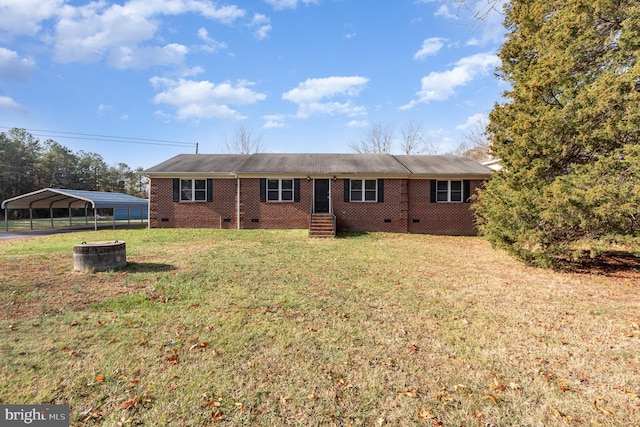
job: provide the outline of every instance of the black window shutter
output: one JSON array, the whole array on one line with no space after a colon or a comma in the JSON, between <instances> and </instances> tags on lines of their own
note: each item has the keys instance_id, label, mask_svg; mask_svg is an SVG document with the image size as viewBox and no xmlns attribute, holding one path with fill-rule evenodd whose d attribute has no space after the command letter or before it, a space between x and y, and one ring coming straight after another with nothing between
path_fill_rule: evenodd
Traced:
<instances>
[{"instance_id":1,"label":"black window shutter","mask_svg":"<svg viewBox=\"0 0 640 427\"><path fill-rule=\"evenodd\" d=\"M435 179L431 179L430 182L430 201L431 203L435 203L437 199L436 200L437 194L436 196L437 188L437 182Z\"/></svg>"},{"instance_id":2,"label":"black window shutter","mask_svg":"<svg viewBox=\"0 0 640 427\"><path fill-rule=\"evenodd\" d=\"M350 179L344 179L344 202L349 202L350 200Z\"/></svg>"},{"instance_id":3,"label":"black window shutter","mask_svg":"<svg viewBox=\"0 0 640 427\"><path fill-rule=\"evenodd\" d=\"M381 203L384 202L384 179L378 179L377 182L377 187L378 185L377 192L378 190L377 198L377 202Z\"/></svg>"},{"instance_id":4,"label":"black window shutter","mask_svg":"<svg viewBox=\"0 0 640 427\"><path fill-rule=\"evenodd\" d=\"M262 202L266 202L267 197L266 196L266 178L261 178L260 181L260 201Z\"/></svg>"},{"instance_id":5,"label":"black window shutter","mask_svg":"<svg viewBox=\"0 0 640 427\"><path fill-rule=\"evenodd\" d=\"M470 180L466 179L468 180L463 180L463 199L464 203L470 203Z\"/></svg>"},{"instance_id":6,"label":"black window shutter","mask_svg":"<svg viewBox=\"0 0 640 427\"><path fill-rule=\"evenodd\" d=\"M206 183L207 187L207 202L212 202L213 200L213 179L207 179Z\"/></svg>"},{"instance_id":7,"label":"black window shutter","mask_svg":"<svg viewBox=\"0 0 640 427\"><path fill-rule=\"evenodd\" d=\"M177 179L173 179L173 201L175 202L179 202L180 200L180 180L176 178Z\"/></svg>"},{"instance_id":8,"label":"black window shutter","mask_svg":"<svg viewBox=\"0 0 640 427\"><path fill-rule=\"evenodd\" d=\"M294 202L300 202L300 179L294 179Z\"/></svg>"}]
</instances>

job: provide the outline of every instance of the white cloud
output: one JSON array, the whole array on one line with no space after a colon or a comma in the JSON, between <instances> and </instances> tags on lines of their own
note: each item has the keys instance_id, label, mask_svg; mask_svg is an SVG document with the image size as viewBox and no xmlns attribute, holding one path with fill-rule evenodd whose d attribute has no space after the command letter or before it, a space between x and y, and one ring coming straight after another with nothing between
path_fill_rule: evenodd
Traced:
<instances>
[{"instance_id":1,"label":"white cloud","mask_svg":"<svg viewBox=\"0 0 640 427\"><path fill-rule=\"evenodd\" d=\"M29 58L20 58L16 52L2 47L0 47L0 79L16 81L22 81L26 80L28 76L36 70L35 62Z\"/></svg>"},{"instance_id":2,"label":"white cloud","mask_svg":"<svg viewBox=\"0 0 640 427\"><path fill-rule=\"evenodd\" d=\"M414 59L419 60L423 60L430 56L437 54L444 45L445 39L437 37L432 38L424 39L421 49L414 54Z\"/></svg>"},{"instance_id":3,"label":"white cloud","mask_svg":"<svg viewBox=\"0 0 640 427\"><path fill-rule=\"evenodd\" d=\"M299 3L306 4L318 4L318 0L265 0L265 2L271 6L276 10L291 9L295 9Z\"/></svg>"},{"instance_id":4,"label":"white cloud","mask_svg":"<svg viewBox=\"0 0 640 427\"><path fill-rule=\"evenodd\" d=\"M451 12L448 4L442 4L434 14L436 16L444 17L445 18L450 19L454 19L455 20L459 18L457 14Z\"/></svg>"},{"instance_id":5,"label":"white cloud","mask_svg":"<svg viewBox=\"0 0 640 427\"><path fill-rule=\"evenodd\" d=\"M361 128L369 126L370 123L368 121L364 120L351 120L347 125L348 127L355 128Z\"/></svg>"},{"instance_id":6,"label":"white cloud","mask_svg":"<svg viewBox=\"0 0 640 427\"><path fill-rule=\"evenodd\" d=\"M297 88L291 90L283 94L283 99L298 103L308 103L320 100L324 98L331 97L341 94L349 96L357 96L368 82L367 78L356 76L350 76L348 77L334 77L311 79L299 84Z\"/></svg>"},{"instance_id":7,"label":"white cloud","mask_svg":"<svg viewBox=\"0 0 640 427\"><path fill-rule=\"evenodd\" d=\"M439 5L434 13L435 16L451 20L467 20L474 23L478 35L471 38L466 44L472 46L485 45L489 43L502 43L504 38L505 31L503 26L504 14L503 15L504 6L507 0L469 0L462 2L456 2L455 10L450 0L425 0L420 3L439 3Z\"/></svg>"},{"instance_id":8,"label":"white cloud","mask_svg":"<svg viewBox=\"0 0 640 427\"><path fill-rule=\"evenodd\" d=\"M331 102L325 103L313 102L311 103L300 104L296 117L305 119L311 116L320 115L344 115L349 117L366 115L366 108L362 106L354 105L350 102Z\"/></svg>"},{"instance_id":9,"label":"white cloud","mask_svg":"<svg viewBox=\"0 0 640 427\"><path fill-rule=\"evenodd\" d=\"M0 110L2 109L10 111L22 113L26 112L26 108L23 106L14 101L12 98L4 96L0 96Z\"/></svg>"},{"instance_id":10,"label":"white cloud","mask_svg":"<svg viewBox=\"0 0 640 427\"><path fill-rule=\"evenodd\" d=\"M264 123L263 128L267 129L272 128L281 128L285 126L285 123L286 115L276 114L274 115L266 115L262 117L265 119L265 125Z\"/></svg>"},{"instance_id":11,"label":"white cloud","mask_svg":"<svg viewBox=\"0 0 640 427\"><path fill-rule=\"evenodd\" d=\"M0 0L0 7L0 40L4 34L10 38L22 35L35 36L41 31L41 23L46 20L53 18L64 3L65 0Z\"/></svg>"},{"instance_id":12,"label":"white cloud","mask_svg":"<svg viewBox=\"0 0 640 427\"><path fill-rule=\"evenodd\" d=\"M99 104L97 108L97 114L101 116L105 114L105 113L113 108L112 106L105 104Z\"/></svg>"},{"instance_id":13,"label":"white cloud","mask_svg":"<svg viewBox=\"0 0 640 427\"><path fill-rule=\"evenodd\" d=\"M209 81L198 81L182 79L175 80L161 77L153 77L150 81L153 87L160 91L154 98L154 102L158 104L166 104L175 108L177 118L181 120L190 119L207 119L214 118L226 120L237 120L245 118L237 111L229 106L249 105L266 99L266 95L254 91L250 88L254 84L246 81L239 81L234 84L227 82L216 84Z\"/></svg>"},{"instance_id":14,"label":"white cloud","mask_svg":"<svg viewBox=\"0 0 640 427\"><path fill-rule=\"evenodd\" d=\"M179 64L183 64L188 51L185 46L178 44L170 44L162 47L158 46L154 47L141 47L137 46L131 47L120 47L112 51L108 60L109 64L116 68L123 69L134 68L136 69L147 68L158 65Z\"/></svg>"},{"instance_id":15,"label":"white cloud","mask_svg":"<svg viewBox=\"0 0 640 427\"><path fill-rule=\"evenodd\" d=\"M257 27L258 28L254 31L254 35L257 39L261 40L265 39L268 35L272 28L270 24L270 18L262 14L255 14L251 22L248 26L253 28Z\"/></svg>"},{"instance_id":16,"label":"white cloud","mask_svg":"<svg viewBox=\"0 0 640 427\"><path fill-rule=\"evenodd\" d=\"M228 47L225 42L220 42L210 37L208 31L204 28L200 28L198 31L198 36L201 40L205 42L205 44L198 47L201 50L209 53L213 53L221 49L225 49Z\"/></svg>"},{"instance_id":17,"label":"white cloud","mask_svg":"<svg viewBox=\"0 0 640 427\"><path fill-rule=\"evenodd\" d=\"M329 115L340 114L350 116L366 115L366 109L361 106L354 105L348 100L344 102L331 101L330 99L337 97L342 97L351 98L357 96L365 87L369 80L363 77L357 76L339 77L335 76L326 78L309 79L301 83L297 87L286 92L282 96L283 99L291 101L298 104L298 111L296 117L301 118L307 118L312 115Z\"/></svg>"},{"instance_id":18,"label":"white cloud","mask_svg":"<svg viewBox=\"0 0 640 427\"><path fill-rule=\"evenodd\" d=\"M427 103L434 100L439 101L445 100L454 95L457 88L464 86L468 84L475 79L486 75L494 68L501 64L499 59L495 54L481 53L460 60L456 63L454 68L443 72L432 72L421 79L421 90L417 93L418 99L412 101L408 104L400 108L404 110L409 109L420 103Z\"/></svg>"},{"instance_id":19,"label":"white cloud","mask_svg":"<svg viewBox=\"0 0 640 427\"><path fill-rule=\"evenodd\" d=\"M456 130L462 131L466 131L477 127L488 121L488 118L486 114L477 113L477 114L470 116L464 124L461 124L456 127Z\"/></svg>"},{"instance_id":20,"label":"white cloud","mask_svg":"<svg viewBox=\"0 0 640 427\"><path fill-rule=\"evenodd\" d=\"M138 61L130 57L129 52L143 55L149 66L165 64L173 64L181 62L186 52L176 44L168 44L164 46L142 45L146 43L152 43L156 37L161 25L159 17L163 15L177 15L193 13L227 24L231 23L245 15L245 11L235 6L218 7L208 0L130 0L123 4L110 4L103 1L89 3L82 6L64 5L58 13L59 17L54 40L54 59L60 63L77 62L94 62L109 56L111 64L121 68L142 66L143 61ZM156 59L149 62L150 55L158 55Z\"/></svg>"}]
</instances>

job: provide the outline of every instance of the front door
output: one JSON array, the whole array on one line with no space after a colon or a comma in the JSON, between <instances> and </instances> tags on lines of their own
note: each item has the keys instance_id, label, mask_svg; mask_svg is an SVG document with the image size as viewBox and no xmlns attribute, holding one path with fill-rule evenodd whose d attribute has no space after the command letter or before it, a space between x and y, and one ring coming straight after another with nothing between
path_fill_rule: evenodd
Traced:
<instances>
[{"instance_id":1,"label":"front door","mask_svg":"<svg viewBox=\"0 0 640 427\"><path fill-rule=\"evenodd\" d=\"M330 213L330 188L330 179L314 179L314 213Z\"/></svg>"}]
</instances>

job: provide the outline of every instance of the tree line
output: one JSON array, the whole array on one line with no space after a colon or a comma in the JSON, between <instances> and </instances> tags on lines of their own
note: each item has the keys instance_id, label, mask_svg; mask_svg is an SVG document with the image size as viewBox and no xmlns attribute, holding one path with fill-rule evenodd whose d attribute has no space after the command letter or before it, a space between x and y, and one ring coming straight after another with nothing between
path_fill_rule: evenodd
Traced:
<instances>
[{"instance_id":1,"label":"tree line","mask_svg":"<svg viewBox=\"0 0 640 427\"><path fill-rule=\"evenodd\" d=\"M75 153L66 147L51 139L40 141L24 129L14 128L8 131L0 133L0 201L44 188L58 188L82 190L118 192L146 198L147 179L142 173L143 169L139 167L134 170L124 163L119 163L115 166L108 166L100 154L81 151Z\"/></svg>"}]
</instances>

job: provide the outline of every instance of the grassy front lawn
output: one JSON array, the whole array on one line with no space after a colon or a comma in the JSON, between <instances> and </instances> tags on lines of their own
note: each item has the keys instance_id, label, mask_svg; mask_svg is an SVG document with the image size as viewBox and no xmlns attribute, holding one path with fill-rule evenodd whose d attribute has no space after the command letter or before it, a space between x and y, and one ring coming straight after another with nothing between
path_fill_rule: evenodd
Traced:
<instances>
[{"instance_id":1,"label":"grassy front lawn","mask_svg":"<svg viewBox=\"0 0 640 427\"><path fill-rule=\"evenodd\" d=\"M353 235L334 239L308 239L305 231L136 230L91 231L0 243L0 403L69 403L73 425L226 426L402 425L487 426L640 425L640 272L627 269L602 274L554 272L523 266L478 238L388 234ZM78 242L112 240L127 241L128 266L122 271L98 273L73 272L72 246Z\"/></svg>"}]
</instances>

